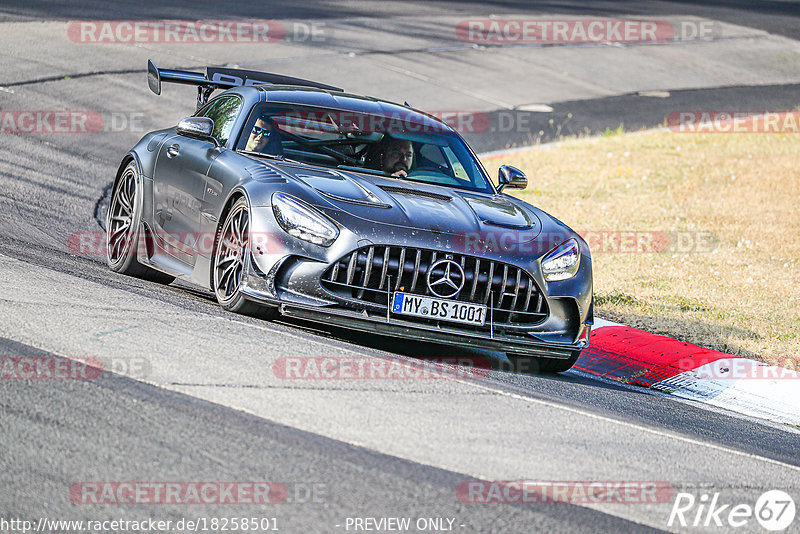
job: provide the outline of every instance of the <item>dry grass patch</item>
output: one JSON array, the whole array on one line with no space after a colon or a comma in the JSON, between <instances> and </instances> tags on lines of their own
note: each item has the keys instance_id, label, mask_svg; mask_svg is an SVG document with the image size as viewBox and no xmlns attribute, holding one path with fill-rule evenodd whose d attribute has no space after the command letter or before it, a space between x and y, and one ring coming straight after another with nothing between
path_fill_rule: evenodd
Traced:
<instances>
[{"instance_id":1,"label":"dry grass patch","mask_svg":"<svg viewBox=\"0 0 800 534\"><path fill-rule=\"evenodd\" d=\"M800 211L800 136L776 134L682 134L657 130L637 135L617 135L571 140L484 162L494 176L502 163L517 166L529 175L529 190L513 193L557 217L576 230L598 238L603 232L632 231L671 238L668 251L627 254L602 250L616 248L597 240L593 249L596 308L597 315L721 351L787 365L787 360L800 363Z\"/></svg>"}]
</instances>

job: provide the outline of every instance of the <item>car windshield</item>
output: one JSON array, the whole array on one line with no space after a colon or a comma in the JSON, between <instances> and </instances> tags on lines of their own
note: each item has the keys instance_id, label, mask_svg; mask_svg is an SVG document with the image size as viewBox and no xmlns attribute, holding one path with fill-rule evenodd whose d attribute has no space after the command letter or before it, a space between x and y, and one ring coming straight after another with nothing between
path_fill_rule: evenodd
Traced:
<instances>
[{"instance_id":1,"label":"car windshield","mask_svg":"<svg viewBox=\"0 0 800 534\"><path fill-rule=\"evenodd\" d=\"M388 115L378 115L324 108L291 106L260 102L253 109L237 144L237 150L285 158L305 163L396 178L404 180L490 193L494 192L486 173L461 138L433 119L411 111Z\"/></svg>"}]
</instances>

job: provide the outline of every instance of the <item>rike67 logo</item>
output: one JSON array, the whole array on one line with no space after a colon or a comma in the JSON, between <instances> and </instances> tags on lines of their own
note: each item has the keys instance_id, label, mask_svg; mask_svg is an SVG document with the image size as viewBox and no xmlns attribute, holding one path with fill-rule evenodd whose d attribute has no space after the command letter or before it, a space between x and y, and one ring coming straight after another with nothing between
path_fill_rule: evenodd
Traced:
<instances>
[{"instance_id":1,"label":"rike67 logo","mask_svg":"<svg viewBox=\"0 0 800 534\"><path fill-rule=\"evenodd\" d=\"M678 527L723 528L727 530L743 527L753 528L753 518L767 531L783 531L791 525L796 515L796 506L791 496L782 490L771 490L762 494L756 501L754 506L744 503L737 504L724 502L720 497L720 493L702 494L699 498L690 493L681 492L677 494L667 523L668 527Z\"/></svg>"}]
</instances>

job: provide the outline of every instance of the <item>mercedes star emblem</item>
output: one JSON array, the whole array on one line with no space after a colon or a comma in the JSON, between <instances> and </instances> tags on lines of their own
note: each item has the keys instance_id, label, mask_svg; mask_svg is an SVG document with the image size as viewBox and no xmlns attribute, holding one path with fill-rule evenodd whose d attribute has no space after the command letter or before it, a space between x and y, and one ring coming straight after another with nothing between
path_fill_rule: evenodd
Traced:
<instances>
[{"instance_id":1,"label":"mercedes star emblem","mask_svg":"<svg viewBox=\"0 0 800 534\"><path fill-rule=\"evenodd\" d=\"M435 295L442 298L451 298L458 294L463 287L465 282L465 274L461 266L454 261L447 259L436 261L429 269L427 275L427 281L430 291Z\"/></svg>"}]
</instances>

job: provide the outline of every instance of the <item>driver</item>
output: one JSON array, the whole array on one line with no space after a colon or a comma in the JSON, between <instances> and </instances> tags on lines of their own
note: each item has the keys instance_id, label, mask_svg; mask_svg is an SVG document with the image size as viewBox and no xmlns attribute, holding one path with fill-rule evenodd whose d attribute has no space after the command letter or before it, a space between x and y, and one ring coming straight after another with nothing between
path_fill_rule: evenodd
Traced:
<instances>
[{"instance_id":1,"label":"driver","mask_svg":"<svg viewBox=\"0 0 800 534\"><path fill-rule=\"evenodd\" d=\"M259 117L254 124L244 150L277 155L282 155L282 144L278 133L269 117Z\"/></svg>"},{"instance_id":2,"label":"driver","mask_svg":"<svg viewBox=\"0 0 800 534\"><path fill-rule=\"evenodd\" d=\"M406 177L413 163L414 152L411 141L391 138L387 141L383 149L380 160L381 166L381 170L392 177L402 178Z\"/></svg>"}]
</instances>

